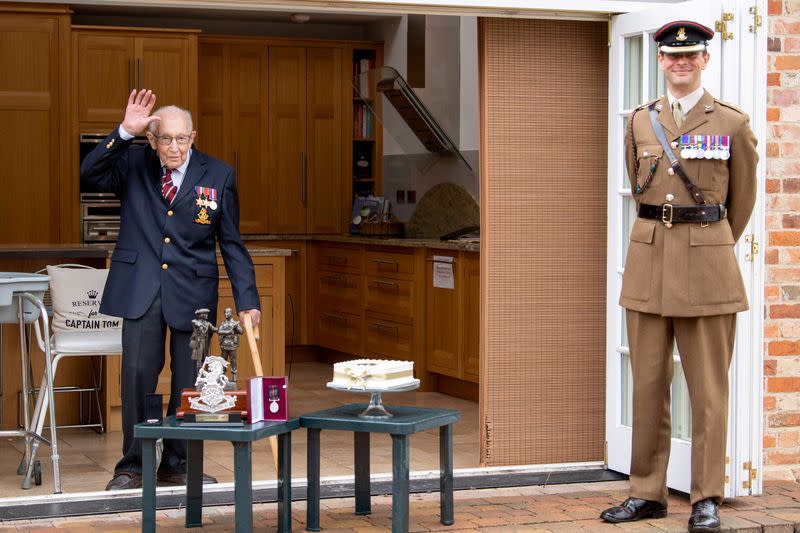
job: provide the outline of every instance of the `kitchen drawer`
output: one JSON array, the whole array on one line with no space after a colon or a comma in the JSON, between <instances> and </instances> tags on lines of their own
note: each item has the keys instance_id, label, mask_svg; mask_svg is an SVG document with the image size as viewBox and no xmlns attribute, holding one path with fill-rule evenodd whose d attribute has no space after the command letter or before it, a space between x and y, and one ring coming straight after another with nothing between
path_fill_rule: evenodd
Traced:
<instances>
[{"instance_id":1,"label":"kitchen drawer","mask_svg":"<svg viewBox=\"0 0 800 533\"><path fill-rule=\"evenodd\" d=\"M324 269L360 273L362 270L362 248L353 248L326 246L319 246L317 249L317 263L320 269Z\"/></svg>"},{"instance_id":2,"label":"kitchen drawer","mask_svg":"<svg viewBox=\"0 0 800 533\"><path fill-rule=\"evenodd\" d=\"M367 314L365 327L366 339L366 351L370 355L399 360L413 361L412 349L413 343L413 325L403 323L374 315Z\"/></svg>"},{"instance_id":3,"label":"kitchen drawer","mask_svg":"<svg viewBox=\"0 0 800 533\"><path fill-rule=\"evenodd\" d=\"M389 252L373 250L366 251L366 275L396 277L394 276L406 277L414 275L415 257L413 253L409 253Z\"/></svg>"},{"instance_id":4,"label":"kitchen drawer","mask_svg":"<svg viewBox=\"0 0 800 533\"><path fill-rule=\"evenodd\" d=\"M316 291L319 299L329 301L336 304L332 307L347 310L359 310L361 305L362 283L362 279L361 275L321 270L316 272Z\"/></svg>"},{"instance_id":5,"label":"kitchen drawer","mask_svg":"<svg viewBox=\"0 0 800 533\"><path fill-rule=\"evenodd\" d=\"M273 287L273 265L265 264L255 264L254 268L256 288L269 288ZM221 284L221 286L226 284L230 286L230 281L225 268L222 264L219 264L219 277Z\"/></svg>"},{"instance_id":6,"label":"kitchen drawer","mask_svg":"<svg viewBox=\"0 0 800 533\"><path fill-rule=\"evenodd\" d=\"M407 280L368 276L366 283L366 308L384 313L409 317L413 317L415 288L415 282Z\"/></svg>"},{"instance_id":7,"label":"kitchen drawer","mask_svg":"<svg viewBox=\"0 0 800 533\"><path fill-rule=\"evenodd\" d=\"M319 311L315 325L317 332L317 343L323 347L349 353L358 354L362 352L361 344L362 340L363 319L359 316L323 308Z\"/></svg>"}]
</instances>

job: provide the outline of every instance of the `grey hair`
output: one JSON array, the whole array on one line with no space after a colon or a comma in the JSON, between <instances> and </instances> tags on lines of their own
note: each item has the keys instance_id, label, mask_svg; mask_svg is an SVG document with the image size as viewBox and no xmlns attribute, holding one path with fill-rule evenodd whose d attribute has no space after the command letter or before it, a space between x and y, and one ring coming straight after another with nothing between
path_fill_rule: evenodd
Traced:
<instances>
[{"instance_id":1,"label":"grey hair","mask_svg":"<svg viewBox=\"0 0 800 533\"><path fill-rule=\"evenodd\" d=\"M162 116L166 114L183 114L186 122L189 128L189 132L193 131L193 120L190 111L187 110L174 105L169 105L158 108L152 115ZM148 126L148 131L154 135L157 135L158 125L159 121L152 121Z\"/></svg>"}]
</instances>

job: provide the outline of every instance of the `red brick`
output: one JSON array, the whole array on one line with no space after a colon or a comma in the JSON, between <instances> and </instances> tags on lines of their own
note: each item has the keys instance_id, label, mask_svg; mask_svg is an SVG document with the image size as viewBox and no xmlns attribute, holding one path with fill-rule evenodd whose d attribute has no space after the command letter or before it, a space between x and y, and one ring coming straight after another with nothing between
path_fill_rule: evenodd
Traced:
<instances>
[{"instance_id":1,"label":"red brick","mask_svg":"<svg viewBox=\"0 0 800 533\"><path fill-rule=\"evenodd\" d=\"M790 157L800 157L800 143L790 142L784 142L780 144L780 152L781 156Z\"/></svg>"},{"instance_id":2,"label":"red brick","mask_svg":"<svg viewBox=\"0 0 800 533\"><path fill-rule=\"evenodd\" d=\"M764 360L764 375L769 376L775 376L777 367L777 360Z\"/></svg>"},{"instance_id":3,"label":"red brick","mask_svg":"<svg viewBox=\"0 0 800 533\"><path fill-rule=\"evenodd\" d=\"M774 448L776 444L776 440L775 436L771 435L764 435L763 440L763 448L767 449Z\"/></svg>"},{"instance_id":4,"label":"red brick","mask_svg":"<svg viewBox=\"0 0 800 533\"><path fill-rule=\"evenodd\" d=\"M768 423L769 427L795 427L800 426L800 413L792 413L781 412L772 414L768 418ZM772 379L779 379L777 378L769 378Z\"/></svg>"},{"instance_id":5,"label":"red brick","mask_svg":"<svg viewBox=\"0 0 800 533\"><path fill-rule=\"evenodd\" d=\"M784 214L782 218L782 226L785 228L800 228L800 214Z\"/></svg>"},{"instance_id":6,"label":"red brick","mask_svg":"<svg viewBox=\"0 0 800 533\"><path fill-rule=\"evenodd\" d=\"M777 304L770 306L769 315L772 318L800 318L800 304L796 304L786 305Z\"/></svg>"},{"instance_id":7,"label":"red brick","mask_svg":"<svg viewBox=\"0 0 800 533\"><path fill-rule=\"evenodd\" d=\"M768 81L768 86L774 86L778 87L781 86L781 77L780 73L776 72L771 72L767 74L769 75L768 76L767 83Z\"/></svg>"},{"instance_id":8,"label":"red brick","mask_svg":"<svg viewBox=\"0 0 800 533\"><path fill-rule=\"evenodd\" d=\"M795 141L800 138L800 125L796 124L775 124L770 127L774 137L774 138L784 140L790 140Z\"/></svg>"},{"instance_id":9,"label":"red brick","mask_svg":"<svg viewBox=\"0 0 800 533\"><path fill-rule=\"evenodd\" d=\"M800 99L799 90L792 88L774 88L769 90L768 98L768 102L780 106L786 106L796 104Z\"/></svg>"},{"instance_id":10,"label":"red brick","mask_svg":"<svg viewBox=\"0 0 800 533\"><path fill-rule=\"evenodd\" d=\"M769 356L775 356L800 355L800 341L773 341L769 343Z\"/></svg>"},{"instance_id":11,"label":"red brick","mask_svg":"<svg viewBox=\"0 0 800 533\"><path fill-rule=\"evenodd\" d=\"M773 231L769 233L769 242L770 246L800 246L800 231Z\"/></svg>"},{"instance_id":12,"label":"red brick","mask_svg":"<svg viewBox=\"0 0 800 533\"><path fill-rule=\"evenodd\" d=\"M781 192L781 179L766 179L766 193L777 193Z\"/></svg>"},{"instance_id":13,"label":"red brick","mask_svg":"<svg viewBox=\"0 0 800 533\"><path fill-rule=\"evenodd\" d=\"M800 22L790 21L793 19L777 19L774 23L771 33L779 35L796 35L800 34ZM770 7L771 9L773 1L780 6L780 0L770 0ZM770 8L770 15L773 15Z\"/></svg>"},{"instance_id":14,"label":"red brick","mask_svg":"<svg viewBox=\"0 0 800 533\"><path fill-rule=\"evenodd\" d=\"M771 411L775 409L777 404L777 399L773 396L764 396L763 401L763 407L765 411Z\"/></svg>"},{"instance_id":15,"label":"red brick","mask_svg":"<svg viewBox=\"0 0 800 533\"><path fill-rule=\"evenodd\" d=\"M800 452L787 452L771 451L766 453L766 462L773 465L778 464L795 464L800 463Z\"/></svg>"},{"instance_id":16,"label":"red brick","mask_svg":"<svg viewBox=\"0 0 800 533\"><path fill-rule=\"evenodd\" d=\"M778 434L778 448L796 448L800 442L800 434L796 431L786 431Z\"/></svg>"},{"instance_id":17,"label":"red brick","mask_svg":"<svg viewBox=\"0 0 800 533\"><path fill-rule=\"evenodd\" d=\"M780 337L780 329L778 324L772 323L767 323L764 327L763 332L765 339L774 339ZM775 287L778 291L779 293L779 288Z\"/></svg>"},{"instance_id":18,"label":"red brick","mask_svg":"<svg viewBox=\"0 0 800 533\"><path fill-rule=\"evenodd\" d=\"M767 156L770 157L779 157L780 155L780 145L777 143L767 143L766 152L767 150Z\"/></svg>"},{"instance_id":19,"label":"red brick","mask_svg":"<svg viewBox=\"0 0 800 533\"><path fill-rule=\"evenodd\" d=\"M770 36L768 39L768 52L780 52L782 49L782 43L780 37L776 37Z\"/></svg>"},{"instance_id":20,"label":"red brick","mask_svg":"<svg viewBox=\"0 0 800 533\"><path fill-rule=\"evenodd\" d=\"M800 55L792 54L784 54L776 56L775 68L778 70L796 70L800 69Z\"/></svg>"},{"instance_id":21,"label":"red brick","mask_svg":"<svg viewBox=\"0 0 800 533\"><path fill-rule=\"evenodd\" d=\"M768 7L768 15L779 15L783 13L783 0L769 0Z\"/></svg>"},{"instance_id":22,"label":"red brick","mask_svg":"<svg viewBox=\"0 0 800 533\"><path fill-rule=\"evenodd\" d=\"M796 377L772 377L767 379L767 391L772 392L800 392L800 378ZM790 425L800 425L800 414L798 414L798 424L793 423Z\"/></svg>"},{"instance_id":23,"label":"red brick","mask_svg":"<svg viewBox=\"0 0 800 533\"><path fill-rule=\"evenodd\" d=\"M794 282L800 278L800 269L796 268L784 268L783 267L768 265L767 281L772 282L782 282L786 281L790 282Z\"/></svg>"},{"instance_id":24,"label":"red brick","mask_svg":"<svg viewBox=\"0 0 800 533\"><path fill-rule=\"evenodd\" d=\"M784 249L784 256L782 260L782 264L793 265L800 265L800 249L790 249Z\"/></svg>"},{"instance_id":25,"label":"red brick","mask_svg":"<svg viewBox=\"0 0 800 533\"><path fill-rule=\"evenodd\" d=\"M796 36L792 36L790 37L786 37L783 41L782 45L783 51L788 52L796 52L800 51L800 38Z\"/></svg>"},{"instance_id":26,"label":"red brick","mask_svg":"<svg viewBox=\"0 0 800 533\"><path fill-rule=\"evenodd\" d=\"M800 178L783 178L783 192L788 193L800 193Z\"/></svg>"},{"instance_id":27,"label":"red brick","mask_svg":"<svg viewBox=\"0 0 800 533\"><path fill-rule=\"evenodd\" d=\"M779 258L778 249L774 248L771 248L766 251L765 256L765 264L779 264ZM768 299L769 297L765 288L765 295Z\"/></svg>"},{"instance_id":28,"label":"red brick","mask_svg":"<svg viewBox=\"0 0 800 533\"><path fill-rule=\"evenodd\" d=\"M776 122L780 120L780 108L774 107L767 107L767 122Z\"/></svg>"}]
</instances>

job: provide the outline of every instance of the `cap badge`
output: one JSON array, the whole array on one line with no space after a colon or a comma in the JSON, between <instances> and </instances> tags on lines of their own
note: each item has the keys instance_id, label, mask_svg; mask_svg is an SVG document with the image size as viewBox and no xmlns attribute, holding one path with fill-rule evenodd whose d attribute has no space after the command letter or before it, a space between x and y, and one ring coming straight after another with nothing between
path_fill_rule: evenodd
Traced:
<instances>
[{"instance_id":1,"label":"cap badge","mask_svg":"<svg viewBox=\"0 0 800 533\"><path fill-rule=\"evenodd\" d=\"M684 27L680 27L677 32L676 39L676 40L681 42L687 40L686 30Z\"/></svg>"}]
</instances>

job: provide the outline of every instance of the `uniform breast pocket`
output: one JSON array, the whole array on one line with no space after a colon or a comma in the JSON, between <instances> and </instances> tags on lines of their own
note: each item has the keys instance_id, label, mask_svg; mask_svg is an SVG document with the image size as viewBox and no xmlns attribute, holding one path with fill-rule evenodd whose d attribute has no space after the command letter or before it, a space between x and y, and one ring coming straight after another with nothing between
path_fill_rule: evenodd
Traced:
<instances>
[{"instance_id":1,"label":"uniform breast pocket","mask_svg":"<svg viewBox=\"0 0 800 533\"><path fill-rule=\"evenodd\" d=\"M637 219L632 230L625 265L621 294L623 298L645 301L650 298L653 263L655 222Z\"/></svg>"},{"instance_id":2,"label":"uniform breast pocket","mask_svg":"<svg viewBox=\"0 0 800 533\"><path fill-rule=\"evenodd\" d=\"M648 178L651 178L663 156L663 148L659 145L648 144L637 146L637 164L638 170L636 183L639 189L644 189L647 185Z\"/></svg>"}]
</instances>

